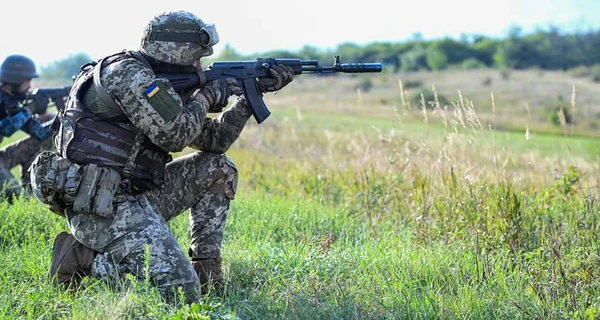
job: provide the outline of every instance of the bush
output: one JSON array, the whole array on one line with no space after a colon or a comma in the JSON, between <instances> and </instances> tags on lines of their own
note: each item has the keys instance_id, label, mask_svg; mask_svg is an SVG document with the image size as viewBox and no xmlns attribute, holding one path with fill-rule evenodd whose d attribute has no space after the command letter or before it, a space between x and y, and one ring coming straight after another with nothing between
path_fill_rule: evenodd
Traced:
<instances>
[{"instance_id":1,"label":"bush","mask_svg":"<svg viewBox=\"0 0 600 320\"><path fill-rule=\"evenodd\" d=\"M600 79L600 64L595 64L597 65L587 66L578 66L570 69L569 72L572 76L582 78L586 78L588 77L597 82L596 79Z\"/></svg>"},{"instance_id":2,"label":"bush","mask_svg":"<svg viewBox=\"0 0 600 320\"><path fill-rule=\"evenodd\" d=\"M463 61L460 65L461 68L464 69L481 69L486 67L485 63L484 63L479 60L475 58L470 58L463 60Z\"/></svg>"},{"instance_id":3,"label":"bush","mask_svg":"<svg viewBox=\"0 0 600 320\"><path fill-rule=\"evenodd\" d=\"M355 87L355 90L359 90L362 92L367 92L371 89L373 85L371 79L366 78L360 80Z\"/></svg>"},{"instance_id":4,"label":"bush","mask_svg":"<svg viewBox=\"0 0 600 320\"><path fill-rule=\"evenodd\" d=\"M414 93L411 97L411 106L420 108L423 105L422 100L423 99L427 108L432 110L436 104L435 102L436 98L434 92L430 90L426 90L424 91L418 91ZM442 107L446 106L450 104L450 100L445 97L445 96L438 93L437 96L437 101L439 102L439 106Z\"/></svg>"},{"instance_id":5,"label":"bush","mask_svg":"<svg viewBox=\"0 0 600 320\"><path fill-rule=\"evenodd\" d=\"M481 82L483 86L490 86L492 83L492 78L488 76L489 77L485 77L482 81L483 82Z\"/></svg>"},{"instance_id":6,"label":"bush","mask_svg":"<svg viewBox=\"0 0 600 320\"><path fill-rule=\"evenodd\" d=\"M502 68L500 72L501 78L504 80L509 80L511 74L509 69L503 68Z\"/></svg>"},{"instance_id":7,"label":"bush","mask_svg":"<svg viewBox=\"0 0 600 320\"><path fill-rule=\"evenodd\" d=\"M548 120L553 124L558 126L562 125L561 117L564 116L564 120L565 124L569 124L573 123L573 116L569 107L567 103L565 102L563 97L559 95L557 98L557 101L555 105L550 107L550 110L548 116Z\"/></svg>"},{"instance_id":8,"label":"bush","mask_svg":"<svg viewBox=\"0 0 600 320\"><path fill-rule=\"evenodd\" d=\"M418 88L422 86L422 81L418 80L405 80L407 81L402 81L402 85L404 89Z\"/></svg>"}]
</instances>

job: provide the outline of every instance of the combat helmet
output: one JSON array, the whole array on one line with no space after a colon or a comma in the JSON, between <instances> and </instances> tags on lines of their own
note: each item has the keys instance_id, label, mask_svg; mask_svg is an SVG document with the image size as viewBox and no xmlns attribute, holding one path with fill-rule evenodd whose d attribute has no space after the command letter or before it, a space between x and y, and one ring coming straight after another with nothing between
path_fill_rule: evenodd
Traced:
<instances>
[{"instance_id":1,"label":"combat helmet","mask_svg":"<svg viewBox=\"0 0 600 320\"><path fill-rule=\"evenodd\" d=\"M6 58L0 67L0 82L10 84L19 84L24 81L39 77L38 72L37 74L35 63L29 58L25 56L16 54L15 55L11 55Z\"/></svg>"},{"instance_id":2,"label":"combat helmet","mask_svg":"<svg viewBox=\"0 0 600 320\"><path fill-rule=\"evenodd\" d=\"M213 47L219 40L218 34L215 28L214 24L207 24L195 15L186 11L175 11L173 12L167 12L157 16L152 20L148 24L144 31L140 47L140 51L152 58L158 61L179 65L189 66L202 57L208 56L213 53Z\"/></svg>"}]
</instances>

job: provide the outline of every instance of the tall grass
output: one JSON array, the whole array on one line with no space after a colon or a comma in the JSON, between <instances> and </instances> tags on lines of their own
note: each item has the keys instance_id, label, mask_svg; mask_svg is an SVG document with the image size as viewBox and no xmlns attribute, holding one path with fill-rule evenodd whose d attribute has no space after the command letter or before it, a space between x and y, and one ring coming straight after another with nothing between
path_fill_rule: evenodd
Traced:
<instances>
[{"instance_id":1,"label":"tall grass","mask_svg":"<svg viewBox=\"0 0 600 320\"><path fill-rule=\"evenodd\" d=\"M595 155L588 154L588 139L569 134L575 131L566 126L563 136L541 136L528 126L509 134L497 128L494 118L496 94L490 96L492 113L483 118L476 111L476 104L459 90L449 106L423 99L421 106L389 105L389 118L374 115L372 101L378 87L361 94L362 104L333 105L331 111L297 107L307 105L310 96L281 97L293 105L273 111L273 118L259 126L250 123L229 155L240 168L240 185L228 222L223 255L227 282L225 298L210 295L194 306L164 305L157 293L142 280L116 289L90 278L77 290L65 292L52 287L46 277L54 234L66 229L64 219L52 214L32 199L19 199L12 207L0 203L0 263L0 318L154 318L199 319L204 318L289 319L596 319L600 313L598 209ZM187 219L179 218L170 223L183 248L188 245ZM401 81L393 80L400 102L405 94ZM284 103L274 96L268 105L274 110Z\"/></svg>"}]
</instances>

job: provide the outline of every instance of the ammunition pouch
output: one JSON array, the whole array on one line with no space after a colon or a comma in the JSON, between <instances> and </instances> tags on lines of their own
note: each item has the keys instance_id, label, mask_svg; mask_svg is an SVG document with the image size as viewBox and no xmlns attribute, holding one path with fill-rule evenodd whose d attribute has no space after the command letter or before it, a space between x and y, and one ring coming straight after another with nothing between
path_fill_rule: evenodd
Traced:
<instances>
[{"instance_id":1,"label":"ammunition pouch","mask_svg":"<svg viewBox=\"0 0 600 320\"><path fill-rule=\"evenodd\" d=\"M113 169L104 167L99 167L95 164L78 165L49 151L43 151L35 160L30 169L32 194L40 201L54 208L72 206L74 212L93 214L106 218L113 218L115 211L115 198L121 183L121 179L119 173Z\"/></svg>"}]
</instances>

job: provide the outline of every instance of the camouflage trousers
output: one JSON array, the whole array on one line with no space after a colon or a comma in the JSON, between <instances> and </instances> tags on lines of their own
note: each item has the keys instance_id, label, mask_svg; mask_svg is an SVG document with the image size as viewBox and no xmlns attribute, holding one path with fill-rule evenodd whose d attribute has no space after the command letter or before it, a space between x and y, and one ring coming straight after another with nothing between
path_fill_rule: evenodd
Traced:
<instances>
[{"instance_id":1,"label":"camouflage trousers","mask_svg":"<svg viewBox=\"0 0 600 320\"><path fill-rule=\"evenodd\" d=\"M189 301L197 301L200 296L200 286L198 277L191 264L168 225L170 220L189 209L191 242L188 252L192 259L218 258L220 254L226 220L230 202L234 197L237 181L237 169L230 159L221 154L200 152L179 158L167 165L165 183L159 188L129 198L117 206L114 218L109 219L87 214L77 214L69 217L69 226L76 239L86 246L99 252L93 263L92 272L95 277L111 280L121 279L126 274L132 274L139 278L149 277L151 281L168 301L173 300L177 288L181 288L186 295Z\"/></svg>"},{"instance_id":2,"label":"camouflage trousers","mask_svg":"<svg viewBox=\"0 0 600 320\"><path fill-rule=\"evenodd\" d=\"M29 167L36 157L40 153L44 150L49 150L53 148L52 139L42 141L32 137L27 137L6 146L0 150L0 186L5 187L5 195L9 198L14 195L20 195L22 186L30 185ZM11 169L19 165L21 166L21 183L19 183L11 172Z\"/></svg>"}]
</instances>

